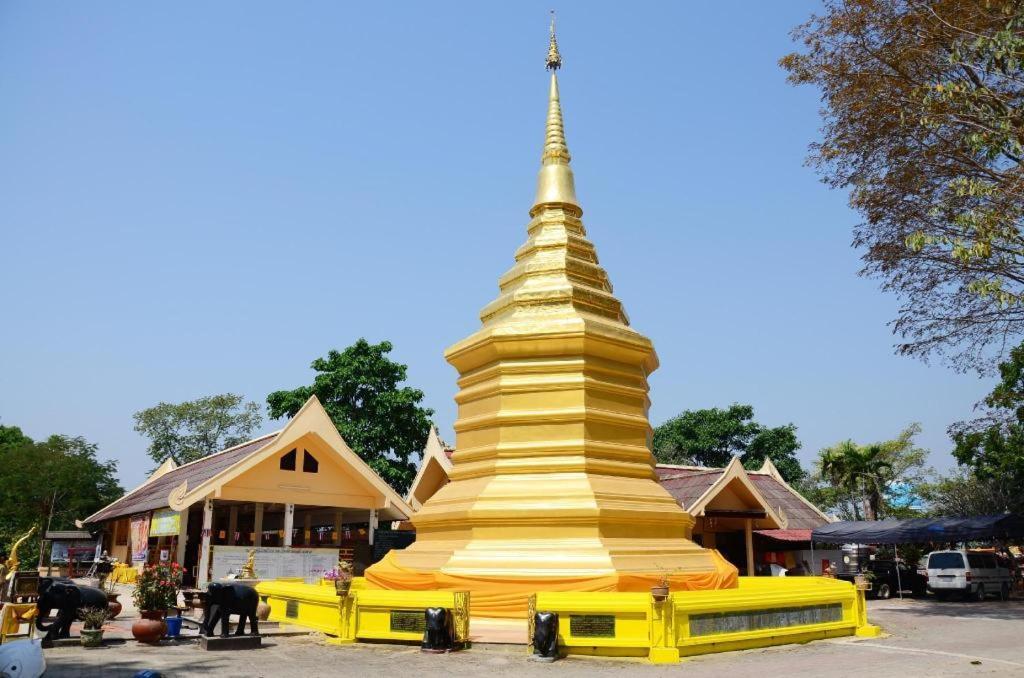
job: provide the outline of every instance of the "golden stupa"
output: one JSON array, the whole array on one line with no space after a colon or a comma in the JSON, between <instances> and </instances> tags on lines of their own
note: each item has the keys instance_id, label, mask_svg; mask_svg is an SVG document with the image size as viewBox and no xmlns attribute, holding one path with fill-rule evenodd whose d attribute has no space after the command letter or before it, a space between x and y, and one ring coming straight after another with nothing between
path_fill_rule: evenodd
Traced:
<instances>
[{"instance_id":1,"label":"golden stupa","mask_svg":"<svg viewBox=\"0 0 1024 678\"><path fill-rule=\"evenodd\" d=\"M523 618L529 594L539 591L644 591L666 576L675 590L735 587L737 571L715 551L702 548L689 539L694 521L657 482L650 446L648 376L659 364L651 341L633 329L585 233L565 139L556 72L562 64L552 24L547 64L551 74L546 134L527 242L515 253L516 264L499 279L500 295L481 312L482 328L446 351L445 358L459 371L458 416L451 479L411 518L418 537L409 548L393 552L365 572L369 586L405 590L470 590L473 616Z\"/></svg>"}]
</instances>

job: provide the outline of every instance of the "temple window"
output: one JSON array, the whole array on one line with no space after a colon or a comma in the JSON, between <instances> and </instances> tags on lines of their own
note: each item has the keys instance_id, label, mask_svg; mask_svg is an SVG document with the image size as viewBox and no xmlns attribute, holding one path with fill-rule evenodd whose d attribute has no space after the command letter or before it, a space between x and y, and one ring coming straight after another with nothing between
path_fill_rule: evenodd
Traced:
<instances>
[{"instance_id":1,"label":"temple window","mask_svg":"<svg viewBox=\"0 0 1024 678\"><path fill-rule=\"evenodd\" d=\"M296 470L296 464L297 450L293 449L280 458L280 469L285 470L292 471Z\"/></svg>"},{"instance_id":2,"label":"temple window","mask_svg":"<svg viewBox=\"0 0 1024 678\"><path fill-rule=\"evenodd\" d=\"M308 451L304 450L303 467L303 472L310 473L318 473L318 462Z\"/></svg>"}]
</instances>

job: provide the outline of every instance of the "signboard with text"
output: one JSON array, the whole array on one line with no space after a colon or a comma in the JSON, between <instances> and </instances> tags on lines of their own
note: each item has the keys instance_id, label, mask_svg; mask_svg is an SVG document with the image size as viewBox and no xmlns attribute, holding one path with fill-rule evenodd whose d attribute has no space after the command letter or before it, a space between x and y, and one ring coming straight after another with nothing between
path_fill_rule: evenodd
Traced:
<instances>
[{"instance_id":1,"label":"signboard with text","mask_svg":"<svg viewBox=\"0 0 1024 678\"><path fill-rule=\"evenodd\" d=\"M260 579L273 579L281 577L300 577L309 582L318 580L324 572L336 568L339 555L338 548L301 548L233 546L217 545L212 547L212 582L222 579L230 574L236 574L241 570L247 559L249 550L256 550L254 561L256 577Z\"/></svg>"},{"instance_id":2,"label":"signboard with text","mask_svg":"<svg viewBox=\"0 0 1024 678\"><path fill-rule=\"evenodd\" d=\"M155 537L164 536L175 536L179 534L180 530L181 513L169 509L163 509L154 511L150 525L149 532L149 536Z\"/></svg>"}]
</instances>

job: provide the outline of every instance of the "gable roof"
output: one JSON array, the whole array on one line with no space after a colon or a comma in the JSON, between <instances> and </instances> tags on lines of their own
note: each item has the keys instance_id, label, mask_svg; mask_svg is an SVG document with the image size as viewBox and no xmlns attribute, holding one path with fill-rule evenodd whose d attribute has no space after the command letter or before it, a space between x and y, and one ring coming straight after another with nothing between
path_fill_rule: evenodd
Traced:
<instances>
[{"instance_id":1,"label":"gable roof","mask_svg":"<svg viewBox=\"0 0 1024 678\"><path fill-rule=\"evenodd\" d=\"M385 509L396 515L389 518L406 518L413 512L409 505L357 455L346 444L316 396L312 396L282 429L204 458L166 471L161 474L155 473L140 486L83 521L83 523L93 523L161 508L169 507L180 511L212 494L223 484L243 473L270 456L293 444L301 436L311 433L319 437L339 456L342 463L360 477L384 499Z\"/></svg>"},{"instance_id":2,"label":"gable roof","mask_svg":"<svg viewBox=\"0 0 1024 678\"><path fill-rule=\"evenodd\" d=\"M167 507L171 491L185 482L191 485L198 485L266 446L278 436L279 430L192 462L182 465L158 475L155 473L140 486L84 520L83 523L93 523Z\"/></svg>"},{"instance_id":3,"label":"gable roof","mask_svg":"<svg viewBox=\"0 0 1024 678\"><path fill-rule=\"evenodd\" d=\"M443 474L444 481L430 492L430 488L425 488L431 495L445 483L452 469L451 455L453 451L448 448L438 434L436 427L431 426L427 441L421 456L421 461L416 475L410 486L405 499L414 510L418 510L422 504L421 500L417 499L418 490L427 477L427 471L432 465L436 465Z\"/></svg>"},{"instance_id":4,"label":"gable roof","mask_svg":"<svg viewBox=\"0 0 1024 678\"><path fill-rule=\"evenodd\" d=\"M766 459L759 471L744 470L744 474L763 500L774 512L788 530L808 530L831 522L831 518L787 484L770 459ZM740 465L735 458L726 469L689 466L657 465L656 471L664 487L691 513L698 508L697 503L707 493L716 485L734 464Z\"/></svg>"},{"instance_id":5,"label":"gable roof","mask_svg":"<svg viewBox=\"0 0 1024 678\"><path fill-rule=\"evenodd\" d=\"M296 414L276 436L258 449L229 466L195 484L186 479L170 492L169 505L176 510L182 510L188 506L217 492L226 483L248 471L266 459L293 446L298 439L306 435L313 435L323 441L337 456L342 465L366 482L383 500L383 510L389 514L385 519L407 519L413 512L403 498L374 472L346 443L315 394L309 398Z\"/></svg>"},{"instance_id":6,"label":"gable roof","mask_svg":"<svg viewBox=\"0 0 1024 678\"><path fill-rule=\"evenodd\" d=\"M750 493L757 504L761 505L766 514L766 518L774 523L779 528L787 527L785 519L779 516L775 510L765 499L751 480L748 474L740 462L739 457L734 456L727 466L721 470L718 477L704 492L701 496L684 508L693 516L703 515L709 505L719 493L735 482L740 484Z\"/></svg>"}]
</instances>

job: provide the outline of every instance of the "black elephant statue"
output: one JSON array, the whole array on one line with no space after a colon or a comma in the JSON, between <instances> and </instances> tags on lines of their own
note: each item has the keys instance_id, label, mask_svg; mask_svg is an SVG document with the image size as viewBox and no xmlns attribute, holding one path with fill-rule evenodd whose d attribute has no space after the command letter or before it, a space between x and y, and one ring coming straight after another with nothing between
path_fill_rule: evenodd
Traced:
<instances>
[{"instance_id":1,"label":"black elephant statue","mask_svg":"<svg viewBox=\"0 0 1024 678\"><path fill-rule=\"evenodd\" d=\"M558 640L559 618L557 612L536 612L534 618L534 634L533 641L535 658L546 661L553 661L558 658Z\"/></svg>"},{"instance_id":2,"label":"black elephant statue","mask_svg":"<svg viewBox=\"0 0 1024 678\"><path fill-rule=\"evenodd\" d=\"M207 595L207 602L202 625L202 633L207 636L213 636L217 622L221 623L221 637L228 637L229 619L232 614L237 614L239 619L235 635L243 635L246 620L251 621L251 635L259 635L256 611L260 600L254 588L245 584L216 582L208 584Z\"/></svg>"},{"instance_id":3,"label":"black elephant statue","mask_svg":"<svg viewBox=\"0 0 1024 678\"><path fill-rule=\"evenodd\" d=\"M426 652L444 652L451 651L454 646L453 620L451 611L445 608L433 607L425 609L425 630L420 649Z\"/></svg>"},{"instance_id":4,"label":"black elephant statue","mask_svg":"<svg viewBox=\"0 0 1024 678\"><path fill-rule=\"evenodd\" d=\"M43 639L44 646L50 645L54 639L69 638L71 623L77 619L79 610L86 608L107 609L107 597L105 592L98 588L78 585L66 579L42 578L39 583L37 606L38 613L35 622L37 629L46 633ZM56 610L56 619L47 625L46 621L53 610Z\"/></svg>"}]
</instances>

